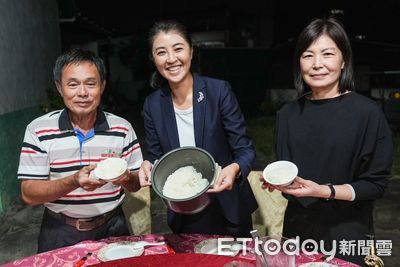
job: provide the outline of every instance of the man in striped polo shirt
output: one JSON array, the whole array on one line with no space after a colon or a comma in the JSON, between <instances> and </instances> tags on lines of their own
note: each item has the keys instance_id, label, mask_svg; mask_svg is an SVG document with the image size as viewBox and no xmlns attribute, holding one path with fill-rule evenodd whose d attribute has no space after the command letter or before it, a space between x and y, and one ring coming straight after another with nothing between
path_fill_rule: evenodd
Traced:
<instances>
[{"instance_id":1,"label":"man in striped polo shirt","mask_svg":"<svg viewBox=\"0 0 400 267\"><path fill-rule=\"evenodd\" d=\"M137 172L143 160L139 143L131 124L121 117L100 110L101 96L105 87L106 71L102 59L89 51L74 49L61 54L56 61L54 69L54 78L57 89L63 98L66 109L51 112L34 120L27 126L21 152L18 176L21 181L22 199L29 205L44 204L45 208L38 243L38 253L74 244L87 239L96 240L110 236L130 235L121 206L124 198L124 191L138 191L140 187ZM127 161L128 169L117 181L107 182L94 178L91 173L99 162L109 157L120 157Z\"/></svg>"}]
</instances>

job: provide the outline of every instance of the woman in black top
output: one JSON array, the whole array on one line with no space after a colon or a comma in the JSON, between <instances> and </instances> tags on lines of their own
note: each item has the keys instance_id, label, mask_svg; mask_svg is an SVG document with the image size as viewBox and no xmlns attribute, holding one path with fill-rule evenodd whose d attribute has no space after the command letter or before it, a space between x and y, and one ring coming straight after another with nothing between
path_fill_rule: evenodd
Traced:
<instances>
[{"instance_id":1,"label":"woman in black top","mask_svg":"<svg viewBox=\"0 0 400 267\"><path fill-rule=\"evenodd\" d=\"M276 159L293 161L300 171L293 184L287 187L277 187L264 183L262 188L277 189L282 191L289 201L284 217L283 236L290 237L299 236L301 241L312 239L317 241L320 250L320 241L324 240L324 249L329 250L336 249L336 256L362 265L366 252L362 247L368 247L370 238L374 236L373 223L373 203L375 199L382 197L390 175L393 153L392 135L384 116L377 104L373 101L352 91L354 85L352 63L352 52L349 40L342 26L334 18L313 20L300 34L295 50L294 61L294 81L300 97L295 101L287 104L278 112L275 133Z\"/></svg>"}]
</instances>

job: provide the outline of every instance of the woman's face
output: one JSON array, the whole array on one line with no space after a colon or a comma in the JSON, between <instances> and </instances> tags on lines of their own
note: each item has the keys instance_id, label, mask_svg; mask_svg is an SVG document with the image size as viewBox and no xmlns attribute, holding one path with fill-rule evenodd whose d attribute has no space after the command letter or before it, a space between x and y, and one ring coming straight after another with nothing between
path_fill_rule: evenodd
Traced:
<instances>
[{"instance_id":1,"label":"woman's face","mask_svg":"<svg viewBox=\"0 0 400 267\"><path fill-rule=\"evenodd\" d=\"M178 83L183 81L187 76L190 71L192 55L193 51L188 42L180 35L173 31L167 33L165 32L161 32L155 36L153 43L152 49L152 53L155 66L163 77L167 79L169 83Z\"/></svg>"},{"instance_id":2,"label":"woman's face","mask_svg":"<svg viewBox=\"0 0 400 267\"><path fill-rule=\"evenodd\" d=\"M327 35L323 34L310 45L302 54L300 58L300 68L304 82L309 85L312 90L326 90L330 91L334 89L336 93L340 89L338 88L341 71L344 67L344 63L342 53L339 49L334 41Z\"/></svg>"}]
</instances>

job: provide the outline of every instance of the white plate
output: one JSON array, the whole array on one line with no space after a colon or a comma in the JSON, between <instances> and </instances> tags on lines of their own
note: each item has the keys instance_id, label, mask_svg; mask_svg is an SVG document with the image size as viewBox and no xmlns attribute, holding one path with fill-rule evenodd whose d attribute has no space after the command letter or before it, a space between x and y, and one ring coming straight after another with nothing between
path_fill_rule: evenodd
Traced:
<instances>
[{"instance_id":1,"label":"white plate","mask_svg":"<svg viewBox=\"0 0 400 267\"><path fill-rule=\"evenodd\" d=\"M107 245L101 249L99 251L97 255L100 260L104 262L119 259L139 256L143 254L144 250L144 248L143 247L135 249L133 245L134 245L135 242L126 241L122 241L120 242L112 243Z\"/></svg>"},{"instance_id":2,"label":"white plate","mask_svg":"<svg viewBox=\"0 0 400 267\"><path fill-rule=\"evenodd\" d=\"M293 163L289 161L286 161L282 160L280 161L276 161L272 163L267 165L263 172L263 176L264 178L269 184L282 186L286 186L292 183L294 179L297 175L298 174L298 170L297 166Z\"/></svg>"},{"instance_id":3,"label":"white plate","mask_svg":"<svg viewBox=\"0 0 400 267\"><path fill-rule=\"evenodd\" d=\"M305 263L298 266L300 267L337 267L339 266L323 262L308 262L310 263Z\"/></svg>"},{"instance_id":4,"label":"white plate","mask_svg":"<svg viewBox=\"0 0 400 267\"><path fill-rule=\"evenodd\" d=\"M124 159L112 157L113 158L108 158L98 163L96 168L94 170L94 175L98 178L106 181L110 181L117 178L124 173L127 169L127 163Z\"/></svg>"},{"instance_id":5,"label":"white plate","mask_svg":"<svg viewBox=\"0 0 400 267\"><path fill-rule=\"evenodd\" d=\"M195 245L194 250L195 253L202 254L210 254L219 255L218 252L218 239L207 239L202 241ZM238 254L241 248L241 244L240 244L236 242L229 242L225 241L223 243L222 241L223 248L223 253L219 254L221 255L227 255L227 253L231 254L231 256L234 256ZM228 248L225 247L228 245L232 245Z\"/></svg>"}]
</instances>

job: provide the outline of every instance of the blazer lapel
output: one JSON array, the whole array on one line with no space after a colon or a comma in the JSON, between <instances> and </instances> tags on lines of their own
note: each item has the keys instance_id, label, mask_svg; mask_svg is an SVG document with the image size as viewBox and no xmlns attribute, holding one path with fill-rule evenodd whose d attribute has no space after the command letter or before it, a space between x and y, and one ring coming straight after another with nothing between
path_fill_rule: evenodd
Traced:
<instances>
[{"instance_id":1,"label":"blazer lapel","mask_svg":"<svg viewBox=\"0 0 400 267\"><path fill-rule=\"evenodd\" d=\"M163 88L161 96L161 109L163 113L161 117L163 118L164 129L166 129L167 138L170 144L171 148L172 149L180 147L176 121L171 95L168 89Z\"/></svg>"},{"instance_id":2,"label":"blazer lapel","mask_svg":"<svg viewBox=\"0 0 400 267\"><path fill-rule=\"evenodd\" d=\"M195 141L197 147L203 147L204 128L205 116L205 111L207 99L204 81L198 75L194 74L194 78L193 99L193 109L194 127Z\"/></svg>"}]
</instances>

